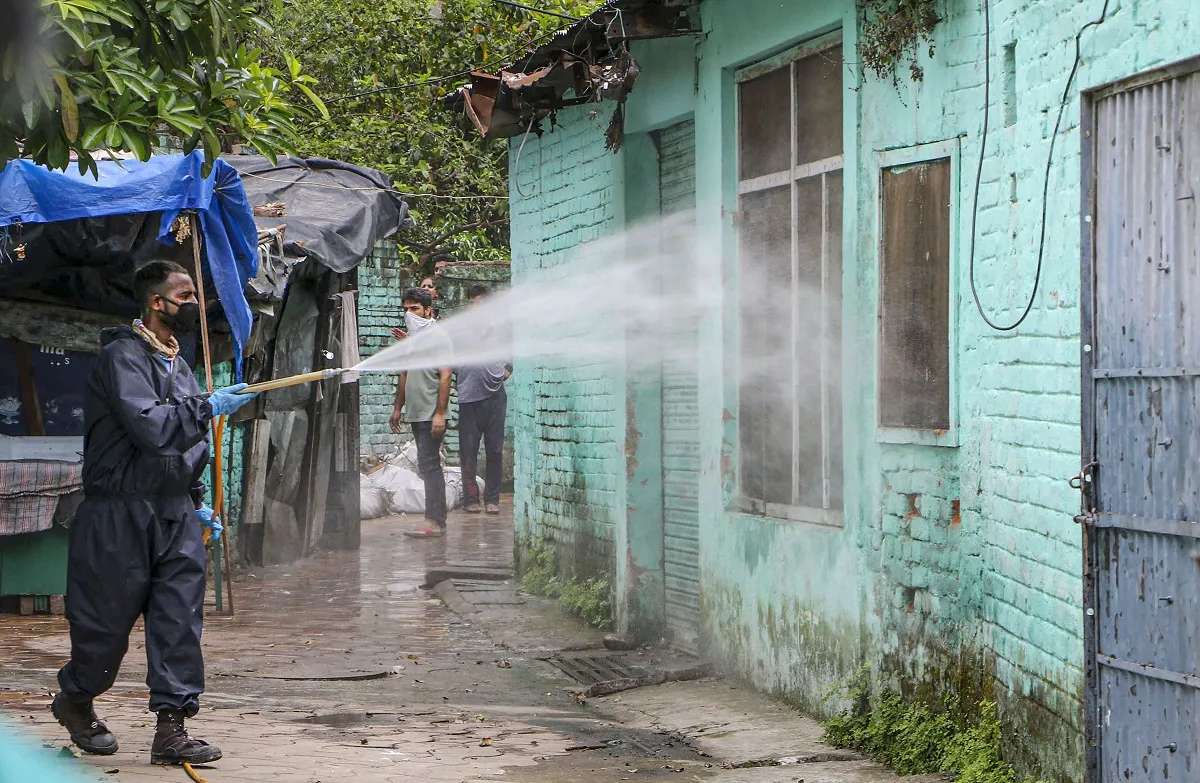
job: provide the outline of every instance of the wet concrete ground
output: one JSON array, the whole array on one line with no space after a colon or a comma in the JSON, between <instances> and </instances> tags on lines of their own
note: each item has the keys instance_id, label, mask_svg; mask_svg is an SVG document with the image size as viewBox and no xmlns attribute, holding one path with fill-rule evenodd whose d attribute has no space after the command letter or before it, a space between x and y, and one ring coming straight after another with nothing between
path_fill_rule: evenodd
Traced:
<instances>
[{"instance_id":1,"label":"wet concrete ground","mask_svg":"<svg viewBox=\"0 0 1200 783\"><path fill-rule=\"evenodd\" d=\"M226 758L199 772L211 783L303 783L498 780L524 781L713 780L873 782L896 779L883 769L821 746L815 724L719 680L645 688L583 703L574 696L581 686L542 660L549 650L600 646L600 634L582 626L550 602L527 597L484 611L456 614L421 586L430 568L459 563L506 567L512 556L512 518L455 513L445 540L414 541L400 534L410 520L394 518L365 522L359 552L324 553L294 565L240 571L234 583L236 616L207 615L204 640L208 687L201 714L188 725L194 734L222 747ZM71 743L47 710L55 673L70 651L63 618L0 617L0 711L53 753ZM82 757L75 763L84 781L186 781L183 770L148 765L154 718L146 709L145 660L138 628L115 687L96 706L122 744L113 757ZM754 767L783 759L785 766Z\"/></svg>"}]
</instances>

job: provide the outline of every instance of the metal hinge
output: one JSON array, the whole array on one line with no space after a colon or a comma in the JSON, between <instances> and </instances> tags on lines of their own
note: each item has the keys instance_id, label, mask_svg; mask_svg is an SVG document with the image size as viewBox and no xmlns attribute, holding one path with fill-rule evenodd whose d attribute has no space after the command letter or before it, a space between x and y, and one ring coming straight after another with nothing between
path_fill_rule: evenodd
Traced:
<instances>
[{"instance_id":1,"label":"metal hinge","mask_svg":"<svg viewBox=\"0 0 1200 783\"><path fill-rule=\"evenodd\" d=\"M1092 525L1095 520L1095 510L1088 505L1089 493L1089 487L1099 463L1093 461L1083 466L1079 474L1069 479L1069 485L1074 489L1080 492L1081 498L1081 507L1085 509L1082 513L1074 516L1075 523L1083 525Z\"/></svg>"}]
</instances>

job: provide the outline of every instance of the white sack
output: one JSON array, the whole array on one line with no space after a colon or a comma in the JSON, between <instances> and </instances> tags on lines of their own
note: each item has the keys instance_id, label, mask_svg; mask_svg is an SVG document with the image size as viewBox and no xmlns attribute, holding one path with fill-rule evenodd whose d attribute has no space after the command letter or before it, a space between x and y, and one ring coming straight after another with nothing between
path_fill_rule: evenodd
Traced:
<instances>
[{"instance_id":1,"label":"white sack","mask_svg":"<svg viewBox=\"0 0 1200 783\"><path fill-rule=\"evenodd\" d=\"M373 519L385 516L389 513L390 496L388 492L370 482L368 476L363 476L360 483L360 519Z\"/></svg>"},{"instance_id":2,"label":"white sack","mask_svg":"<svg viewBox=\"0 0 1200 783\"><path fill-rule=\"evenodd\" d=\"M418 459L415 442L410 442L400 453L388 459L384 466L373 473L362 476L360 505L363 519L375 518L389 513L398 514L402 513L423 514L425 509L425 498L424 483L418 468ZM463 499L463 488L461 468L444 467L447 509L459 508ZM368 514L368 505L373 513L376 509L377 496L384 497L387 508L379 513ZM480 493L483 491L483 481L479 480Z\"/></svg>"}]
</instances>

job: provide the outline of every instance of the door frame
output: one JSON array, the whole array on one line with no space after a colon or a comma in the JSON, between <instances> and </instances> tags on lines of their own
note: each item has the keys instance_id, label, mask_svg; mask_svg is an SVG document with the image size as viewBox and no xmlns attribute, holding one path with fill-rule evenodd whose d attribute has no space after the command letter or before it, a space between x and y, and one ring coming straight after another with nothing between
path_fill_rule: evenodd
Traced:
<instances>
[{"instance_id":1,"label":"door frame","mask_svg":"<svg viewBox=\"0 0 1200 783\"><path fill-rule=\"evenodd\" d=\"M1073 481L1081 492L1081 513L1075 519L1080 525L1082 537L1083 569L1082 579L1083 597L1085 779L1088 783L1100 783L1103 736L1099 667L1098 567L1099 563L1098 541L1092 525L1097 503L1097 484L1104 479L1097 465L1095 404L1095 338L1097 333L1095 244L1096 208L1096 107L1099 102L1112 96L1200 71L1200 55L1089 88L1081 91L1080 153L1081 171L1081 278L1080 301L1081 332L1080 345L1081 367L1081 472Z\"/></svg>"},{"instance_id":2,"label":"door frame","mask_svg":"<svg viewBox=\"0 0 1200 783\"><path fill-rule=\"evenodd\" d=\"M1093 465L1096 457L1094 354L1095 322L1095 210L1096 166L1094 133L1095 129L1095 104L1099 99L1093 90L1081 93L1081 120L1080 127L1082 180L1081 185L1081 285L1080 300L1081 322L1080 354L1081 360L1081 466ZM1078 477L1081 496L1081 512L1077 519L1082 533L1082 580L1083 604L1085 782L1099 781L1100 748L1099 677L1097 658L1098 636L1096 559L1098 551L1090 523L1095 506L1095 481L1087 481L1089 470L1083 466Z\"/></svg>"}]
</instances>

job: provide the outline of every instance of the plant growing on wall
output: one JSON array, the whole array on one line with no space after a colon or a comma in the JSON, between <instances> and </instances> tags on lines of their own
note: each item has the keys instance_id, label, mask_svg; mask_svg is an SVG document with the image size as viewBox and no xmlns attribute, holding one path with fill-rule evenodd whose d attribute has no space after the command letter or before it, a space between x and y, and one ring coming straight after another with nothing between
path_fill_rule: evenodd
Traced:
<instances>
[{"instance_id":1,"label":"plant growing on wall","mask_svg":"<svg viewBox=\"0 0 1200 783\"><path fill-rule=\"evenodd\" d=\"M562 606L595 628L608 629L612 624L612 610L609 598L609 582L605 579L565 579L559 575L556 555L547 542L541 539L532 541L526 555L521 582L522 589L530 594L558 600Z\"/></svg>"},{"instance_id":2,"label":"plant growing on wall","mask_svg":"<svg viewBox=\"0 0 1200 783\"><path fill-rule=\"evenodd\" d=\"M836 747L854 749L885 764L901 775L936 773L948 775L957 783L1017 783L1022 780L1001 755L1001 728L995 701L985 700L975 703L964 704L952 695L937 703L907 700L893 690L872 694L870 670L863 666L847 682L837 684L826 694L827 701L839 701L847 705L843 711L823 723L826 732L823 740ZM1025 783L1034 783L1033 779L1025 777Z\"/></svg>"},{"instance_id":3,"label":"plant growing on wall","mask_svg":"<svg viewBox=\"0 0 1200 783\"><path fill-rule=\"evenodd\" d=\"M900 66L907 64L911 78L917 82L923 80L923 70L918 61L921 47L927 45L929 56L934 56L933 33L935 27L942 19L937 10L937 0L862 0L862 29L858 46L858 52L864 66L880 78L891 78L893 82L898 82Z\"/></svg>"}]
</instances>

